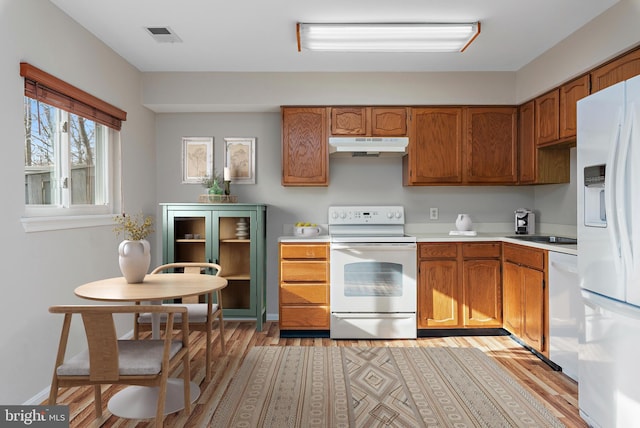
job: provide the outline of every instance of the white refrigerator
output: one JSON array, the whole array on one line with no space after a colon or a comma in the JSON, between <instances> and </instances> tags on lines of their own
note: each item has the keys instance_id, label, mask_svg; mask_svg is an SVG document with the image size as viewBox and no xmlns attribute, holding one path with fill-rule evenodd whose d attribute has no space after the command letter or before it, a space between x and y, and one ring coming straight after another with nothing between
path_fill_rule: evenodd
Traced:
<instances>
[{"instance_id":1,"label":"white refrigerator","mask_svg":"<svg viewBox=\"0 0 640 428\"><path fill-rule=\"evenodd\" d=\"M591 426L606 428L640 426L640 77L609 87L579 101L577 109L578 117L577 143L578 267L581 294L585 312L580 331L579 356L579 402L580 414Z\"/></svg>"}]
</instances>

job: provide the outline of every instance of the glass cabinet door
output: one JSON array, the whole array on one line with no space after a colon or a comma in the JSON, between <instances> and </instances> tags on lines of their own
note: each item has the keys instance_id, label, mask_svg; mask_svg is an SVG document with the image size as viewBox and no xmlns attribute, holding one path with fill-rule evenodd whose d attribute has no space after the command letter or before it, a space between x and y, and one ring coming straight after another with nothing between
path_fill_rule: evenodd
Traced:
<instances>
[{"instance_id":1,"label":"glass cabinet door","mask_svg":"<svg viewBox=\"0 0 640 428\"><path fill-rule=\"evenodd\" d=\"M211 257L212 251L212 242L211 213L200 211L170 211L167 216L168 240L166 244L167 258L167 263L176 262L209 262L213 261Z\"/></svg>"}]
</instances>

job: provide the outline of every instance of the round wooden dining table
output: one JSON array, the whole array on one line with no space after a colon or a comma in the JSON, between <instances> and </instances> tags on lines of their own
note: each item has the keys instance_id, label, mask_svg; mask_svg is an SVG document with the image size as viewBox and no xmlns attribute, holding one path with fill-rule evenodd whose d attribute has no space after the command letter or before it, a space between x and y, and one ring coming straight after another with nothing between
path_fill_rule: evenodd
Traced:
<instances>
[{"instance_id":1,"label":"round wooden dining table","mask_svg":"<svg viewBox=\"0 0 640 428\"><path fill-rule=\"evenodd\" d=\"M167 273L163 274L146 275L142 283L128 283L124 277L117 277L94 281L77 287L74 291L75 295L82 298L99 301L122 302L149 301L153 304L159 304L166 300L211 293L227 286L227 280L219 276L200 274ZM117 393L109 400L108 408L114 415L126 418L137 419L154 418L156 411L158 388L143 386L128 386ZM167 385L167 395L164 414L176 412L184 408L183 389L183 380L179 378L169 378ZM152 318L152 338L160 338L160 321L159 314L155 314ZM196 401L200 394L200 388L196 383L190 382L191 403Z\"/></svg>"},{"instance_id":2,"label":"round wooden dining table","mask_svg":"<svg viewBox=\"0 0 640 428\"><path fill-rule=\"evenodd\" d=\"M117 277L99 280L81 285L73 291L79 297L93 300L106 301L158 301L204 294L223 288L227 285L227 280L221 276L208 275L173 273L146 275L142 283L128 283L124 277Z\"/></svg>"}]
</instances>

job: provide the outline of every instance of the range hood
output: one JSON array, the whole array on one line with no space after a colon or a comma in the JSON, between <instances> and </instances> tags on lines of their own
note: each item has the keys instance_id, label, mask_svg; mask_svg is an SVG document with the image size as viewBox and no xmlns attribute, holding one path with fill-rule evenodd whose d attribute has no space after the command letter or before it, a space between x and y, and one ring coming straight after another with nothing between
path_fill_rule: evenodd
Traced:
<instances>
[{"instance_id":1,"label":"range hood","mask_svg":"<svg viewBox=\"0 0 640 428\"><path fill-rule=\"evenodd\" d=\"M355 157L360 156L366 157L391 156L395 156L399 157L406 154L409 140L408 137L329 137L329 143L330 155L334 157L341 156L351 156Z\"/></svg>"}]
</instances>

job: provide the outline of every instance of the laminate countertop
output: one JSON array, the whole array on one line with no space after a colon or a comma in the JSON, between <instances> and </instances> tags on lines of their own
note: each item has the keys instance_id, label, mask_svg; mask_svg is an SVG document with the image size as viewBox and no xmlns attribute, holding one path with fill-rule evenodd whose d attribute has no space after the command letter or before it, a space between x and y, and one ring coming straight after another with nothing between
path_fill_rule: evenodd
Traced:
<instances>
[{"instance_id":1,"label":"laminate countertop","mask_svg":"<svg viewBox=\"0 0 640 428\"><path fill-rule=\"evenodd\" d=\"M478 232L476 236L452 235L445 233L415 233L410 235L416 237L418 243L441 242L481 242L494 241L505 242L568 254L577 255L577 245L573 244L558 244L527 241L512 237L514 235L507 235L503 233ZM331 241L329 235L320 235L313 237L287 236L280 236L278 241L282 243L327 243Z\"/></svg>"}]
</instances>

